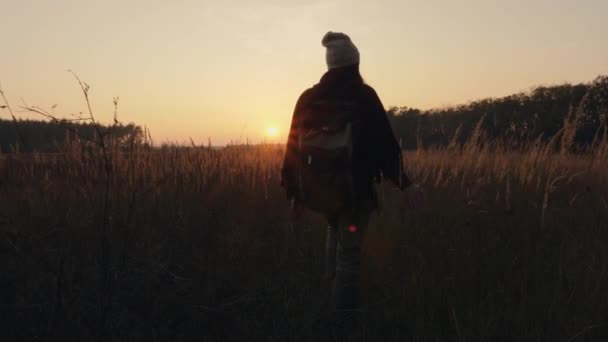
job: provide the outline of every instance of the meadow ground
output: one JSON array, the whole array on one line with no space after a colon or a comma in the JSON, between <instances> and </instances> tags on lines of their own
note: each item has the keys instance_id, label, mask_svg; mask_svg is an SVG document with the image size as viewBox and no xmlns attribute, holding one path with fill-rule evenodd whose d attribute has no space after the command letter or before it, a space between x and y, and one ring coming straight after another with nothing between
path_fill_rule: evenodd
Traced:
<instances>
[{"instance_id":1,"label":"meadow ground","mask_svg":"<svg viewBox=\"0 0 608 342\"><path fill-rule=\"evenodd\" d=\"M283 150L275 146L235 147L217 150L195 147L153 149L137 146L121 150L82 149L79 144L66 144L58 154L5 154L0 156L0 284L3 340L284 341L332 340L317 328L329 290L322 277L325 222L311 213L294 222L278 179ZM364 247L364 311L359 339L370 341L579 341L608 334L608 164L605 146L585 155L552 152L545 146L536 146L522 152L507 152L472 145L405 153L408 173L427 190L427 203L417 211L406 210L400 194L388 184L378 187L383 209L373 216Z\"/></svg>"}]
</instances>

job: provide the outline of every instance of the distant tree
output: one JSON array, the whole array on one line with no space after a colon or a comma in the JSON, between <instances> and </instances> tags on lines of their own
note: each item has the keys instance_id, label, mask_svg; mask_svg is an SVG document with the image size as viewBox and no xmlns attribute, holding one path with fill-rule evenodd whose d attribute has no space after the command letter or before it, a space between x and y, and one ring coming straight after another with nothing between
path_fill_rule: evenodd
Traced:
<instances>
[{"instance_id":1,"label":"distant tree","mask_svg":"<svg viewBox=\"0 0 608 342\"><path fill-rule=\"evenodd\" d=\"M426 110L425 111L408 107L391 107L388 111L388 116L393 125L395 133L401 140L405 149L414 149L420 144L427 146L446 146L453 141L461 144L469 140L477 123L484 117L482 128L486 137L498 141L502 141L514 147L522 146L539 138L546 142L561 130L568 118L574 120L576 124L575 146L586 147L604 133L608 118L608 76L600 76L592 82L587 84L544 86L537 87L528 92L523 92L500 98L487 98L457 106Z\"/></svg>"},{"instance_id":2,"label":"distant tree","mask_svg":"<svg viewBox=\"0 0 608 342\"><path fill-rule=\"evenodd\" d=\"M65 120L55 121L23 120L17 120L16 125L27 144L26 146L19 146L19 139L15 125L12 121L0 119L0 150L5 153L13 151L19 148L20 151L25 152L37 151L40 152L53 152L58 151L58 146L68 140L73 141L78 141L84 143L87 139L93 140L96 133L95 126L91 123L76 123ZM112 125L111 133L115 143L121 146L125 146L142 143L144 139L144 134L141 127L133 123ZM110 130L110 126L103 126L101 130L106 131Z\"/></svg>"}]
</instances>

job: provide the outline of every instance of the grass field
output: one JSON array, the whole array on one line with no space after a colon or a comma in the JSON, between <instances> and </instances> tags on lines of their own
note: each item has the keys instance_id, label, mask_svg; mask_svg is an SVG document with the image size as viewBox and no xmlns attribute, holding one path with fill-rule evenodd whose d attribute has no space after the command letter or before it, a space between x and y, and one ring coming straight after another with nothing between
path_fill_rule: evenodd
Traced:
<instances>
[{"instance_id":1,"label":"grass field","mask_svg":"<svg viewBox=\"0 0 608 342\"><path fill-rule=\"evenodd\" d=\"M66 144L59 154L7 154L0 156L0 289L5 341L13 340L284 341L332 340L316 328L330 289L321 277L325 224L321 218L309 213L298 221L293 221L278 179L283 150L276 146L233 147L221 150L193 147L151 149L135 145L122 150L110 146L81 149L80 144ZM607 334L608 322L608 155L605 143L591 153L575 155L551 151L546 145L530 147L527 151L507 152L471 143L467 146L405 153L408 173L427 190L427 203L416 212L407 210L398 191L387 184L379 188L382 210L373 216L364 249L364 310L360 339L371 341L580 341Z\"/></svg>"}]
</instances>

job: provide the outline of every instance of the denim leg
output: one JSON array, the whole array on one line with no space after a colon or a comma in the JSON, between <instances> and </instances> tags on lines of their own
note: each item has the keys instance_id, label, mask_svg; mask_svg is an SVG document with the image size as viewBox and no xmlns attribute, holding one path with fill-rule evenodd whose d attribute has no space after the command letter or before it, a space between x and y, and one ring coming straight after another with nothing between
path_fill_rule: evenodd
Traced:
<instances>
[{"instance_id":1,"label":"denim leg","mask_svg":"<svg viewBox=\"0 0 608 342\"><path fill-rule=\"evenodd\" d=\"M327 225L325 252L325 275L326 279L333 279L335 275L336 271L337 235L336 228L335 224L329 224Z\"/></svg>"},{"instance_id":2,"label":"denim leg","mask_svg":"<svg viewBox=\"0 0 608 342\"><path fill-rule=\"evenodd\" d=\"M347 314L358 309L359 303L359 299L361 263L361 247L365 231L366 231L369 219L369 212L354 214L346 214L340 215L336 228L338 241L336 257L337 261L336 270L336 274L334 282L334 306L337 313Z\"/></svg>"}]
</instances>

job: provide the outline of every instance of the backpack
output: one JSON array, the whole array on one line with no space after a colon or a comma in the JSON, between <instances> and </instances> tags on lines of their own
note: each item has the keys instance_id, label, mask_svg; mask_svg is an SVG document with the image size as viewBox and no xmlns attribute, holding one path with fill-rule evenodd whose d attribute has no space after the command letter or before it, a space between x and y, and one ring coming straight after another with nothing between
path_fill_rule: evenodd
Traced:
<instances>
[{"instance_id":1,"label":"backpack","mask_svg":"<svg viewBox=\"0 0 608 342\"><path fill-rule=\"evenodd\" d=\"M331 215L353 207L355 199L354 166L355 142L359 133L359 121L355 120L354 107L351 103L340 101L319 101L311 106L317 123L306 129L302 129L298 138L298 159L297 177L299 198L304 207L322 214Z\"/></svg>"}]
</instances>

